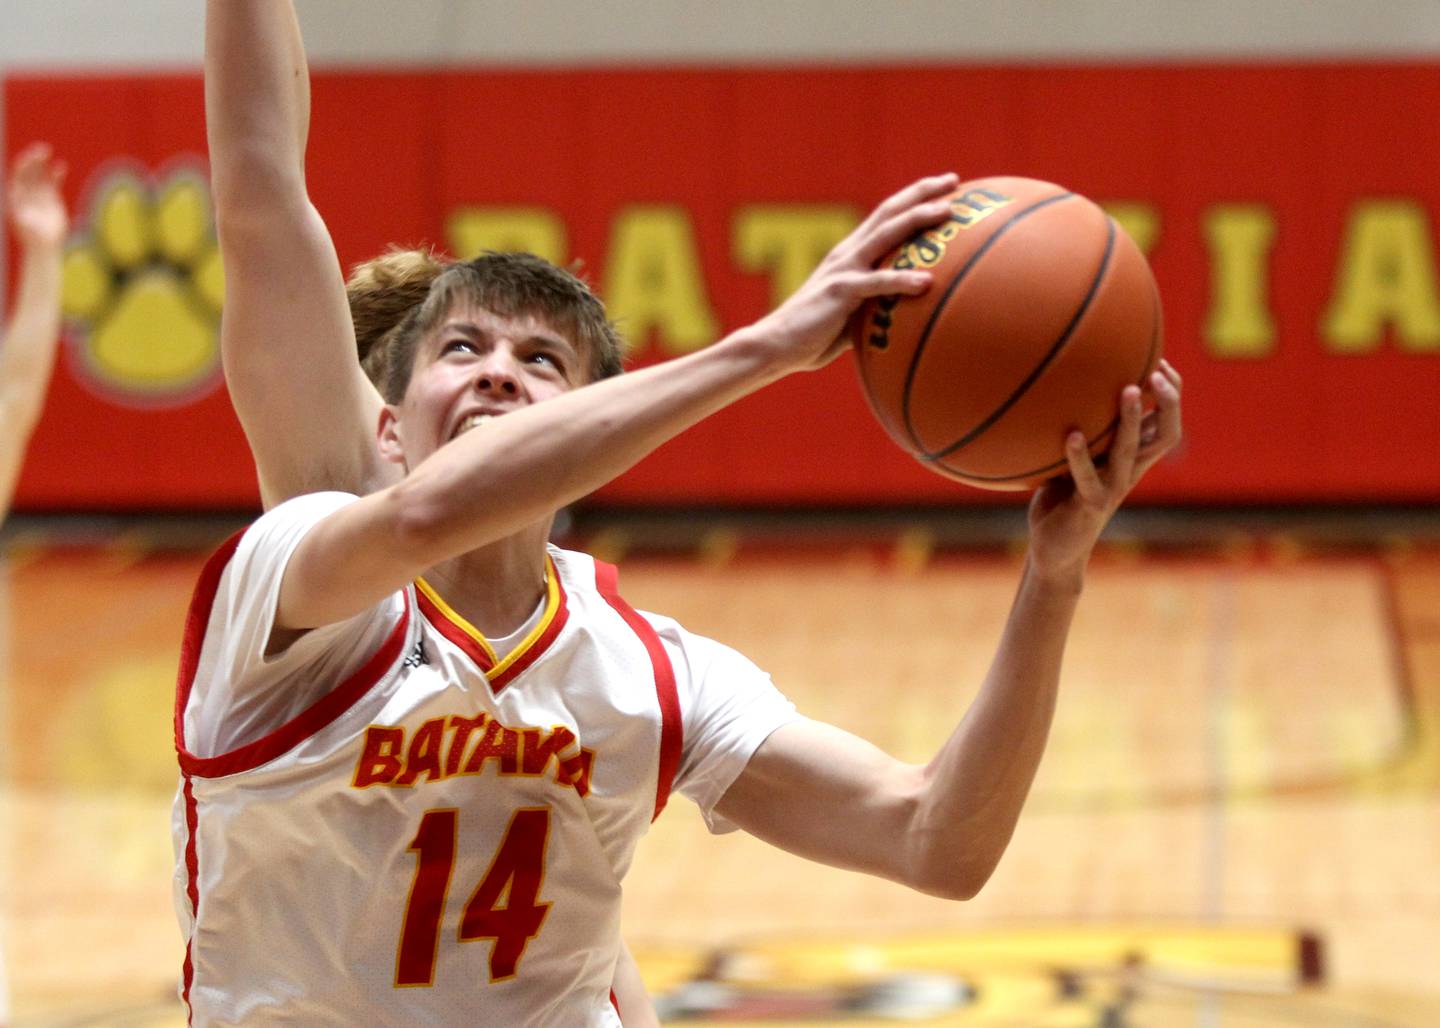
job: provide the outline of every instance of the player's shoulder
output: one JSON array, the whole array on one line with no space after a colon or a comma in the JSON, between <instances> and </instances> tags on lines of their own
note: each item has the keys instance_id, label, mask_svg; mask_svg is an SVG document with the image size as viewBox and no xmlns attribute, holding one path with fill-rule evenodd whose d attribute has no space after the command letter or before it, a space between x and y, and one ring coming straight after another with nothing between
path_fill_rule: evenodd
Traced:
<instances>
[{"instance_id":1,"label":"player's shoulder","mask_svg":"<svg viewBox=\"0 0 1440 1028\"><path fill-rule=\"evenodd\" d=\"M634 599L627 595L624 570L584 552L564 549L553 544L547 549L569 591L582 590L592 594L596 601L644 622L662 642L673 659L682 658L685 664L699 669L718 661L724 663L737 660L749 663L745 657L731 646L693 630L674 617L634 605Z\"/></svg>"},{"instance_id":2,"label":"player's shoulder","mask_svg":"<svg viewBox=\"0 0 1440 1028\"><path fill-rule=\"evenodd\" d=\"M683 630L674 619L634 607L624 592L622 570L615 565L582 551L566 549L550 543L546 550L558 572L565 589L572 596L581 593L603 607L608 607L627 619L638 618L667 640L676 639Z\"/></svg>"},{"instance_id":3,"label":"player's shoulder","mask_svg":"<svg viewBox=\"0 0 1440 1028\"><path fill-rule=\"evenodd\" d=\"M359 499L355 494L340 492L318 492L293 497L262 513L257 519L235 533L220 546L210 559L207 570L214 564L217 576L222 570L227 576L232 575L236 567L264 563L274 556L287 555L307 532L330 514Z\"/></svg>"},{"instance_id":4,"label":"player's shoulder","mask_svg":"<svg viewBox=\"0 0 1440 1028\"><path fill-rule=\"evenodd\" d=\"M357 494L338 491L322 491L295 496L280 503L266 511L245 529L245 537L256 541L268 536L289 534L294 531L307 529L337 511L359 499Z\"/></svg>"},{"instance_id":5,"label":"player's shoulder","mask_svg":"<svg viewBox=\"0 0 1440 1028\"><path fill-rule=\"evenodd\" d=\"M567 591L593 594L601 601L613 607L634 610L622 591L622 570L615 565L583 551L565 549L552 543L547 546L547 553ZM647 620L654 620L656 616L645 612L635 611Z\"/></svg>"},{"instance_id":6,"label":"player's shoulder","mask_svg":"<svg viewBox=\"0 0 1440 1028\"><path fill-rule=\"evenodd\" d=\"M257 522L269 519L280 520L298 520L310 518L322 517L360 499L359 495L350 492L335 490L328 490L302 494L289 498L266 511Z\"/></svg>"},{"instance_id":7,"label":"player's shoulder","mask_svg":"<svg viewBox=\"0 0 1440 1028\"><path fill-rule=\"evenodd\" d=\"M547 554L567 586L586 588L594 588L596 571L601 562L591 555L582 551L567 549L550 542L546 547Z\"/></svg>"}]
</instances>

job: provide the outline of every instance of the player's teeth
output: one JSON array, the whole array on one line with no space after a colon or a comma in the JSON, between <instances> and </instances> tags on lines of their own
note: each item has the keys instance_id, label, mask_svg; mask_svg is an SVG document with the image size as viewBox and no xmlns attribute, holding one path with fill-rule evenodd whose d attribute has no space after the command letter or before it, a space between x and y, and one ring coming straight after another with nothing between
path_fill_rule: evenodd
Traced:
<instances>
[{"instance_id":1,"label":"player's teeth","mask_svg":"<svg viewBox=\"0 0 1440 1028\"><path fill-rule=\"evenodd\" d=\"M467 431L486 421L490 420L491 416L487 414L476 414L468 417L462 421L457 431L457 435Z\"/></svg>"}]
</instances>

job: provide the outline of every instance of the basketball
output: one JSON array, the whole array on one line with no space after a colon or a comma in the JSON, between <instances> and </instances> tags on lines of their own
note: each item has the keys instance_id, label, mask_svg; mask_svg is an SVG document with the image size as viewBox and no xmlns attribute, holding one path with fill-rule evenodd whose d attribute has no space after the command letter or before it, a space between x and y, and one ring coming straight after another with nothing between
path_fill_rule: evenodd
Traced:
<instances>
[{"instance_id":1,"label":"basketball","mask_svg":"<svg viewBox=\"0 0 1440 1028\"><path fill-rule=\"evenodd\" d=\"M880 298L867 302L859 314L854 342L864 391L877 418L894 441L934 471L983 489L1024 490L1067 471L1063 442L1070 431L1080 429L1096 457L1108 449L1118 423L1118 396L1127 383L1144 386L1161 358L1162 320L1158 291L1147 262L1131 238L1095 203L1056 184L1019 177L992 177L962 183L950 197L951 219L911 240L886 258L882 267L930 269L935 282L923 296Z\"/></svg>"}]
</instances>

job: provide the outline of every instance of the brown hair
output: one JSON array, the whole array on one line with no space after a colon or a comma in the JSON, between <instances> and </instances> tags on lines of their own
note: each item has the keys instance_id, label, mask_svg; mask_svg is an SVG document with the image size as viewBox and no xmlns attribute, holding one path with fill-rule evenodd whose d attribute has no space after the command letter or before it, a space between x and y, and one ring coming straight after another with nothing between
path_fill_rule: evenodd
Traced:
<instances>
[{"instance_id":1,"label":"brown hair","mask_svg":"<svg viewBox=\"0 0 1440 1028\"><path fill-rule=\"evenodd\" d=\"M362 366L388 403L398 403L408 387L418 340L437 326L458 302L471 302L502 317L539 316L575 342L583 355L588 353L590 381L619 374L623 369L623 344L598 298L580 278L532 254L486 252L470 261L455 261L430 251L393 249L355 268L346 284Z\"/></svg>"},{"instance_id":2,"label":"brown hair","mask_svg":"<svg viewBox=\"0 0 1440 1028\"><path fill-rule=\"evenodd\" d=\"M378 257L354 267L345 285L355 332L358 356L367 375L380 388L384 364L385 338L403 319L407 313L425 300L433 281L454 262L430 249L408 249L392 246Z\"/></svg>"}]
</instances>

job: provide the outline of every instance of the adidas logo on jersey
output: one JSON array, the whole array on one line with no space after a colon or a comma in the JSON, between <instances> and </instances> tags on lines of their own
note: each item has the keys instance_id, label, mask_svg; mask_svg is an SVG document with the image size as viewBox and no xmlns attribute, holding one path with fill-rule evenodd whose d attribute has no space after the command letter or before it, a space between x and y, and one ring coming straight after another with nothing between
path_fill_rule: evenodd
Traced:
<instances>
[{"instance_id":1,"label":"adidas logo on jersey","mask_svg":"<svg viewBox=\"0 0 1440 1028\"><path fill-rule=\"evenodd\" d=\"M423 642L417 641L416 645L409 655L406 656L402 663L406 669L414 669L419 667L428 665L430 663L424 652L423 646Z\"/></svg>"}]
</instances>

